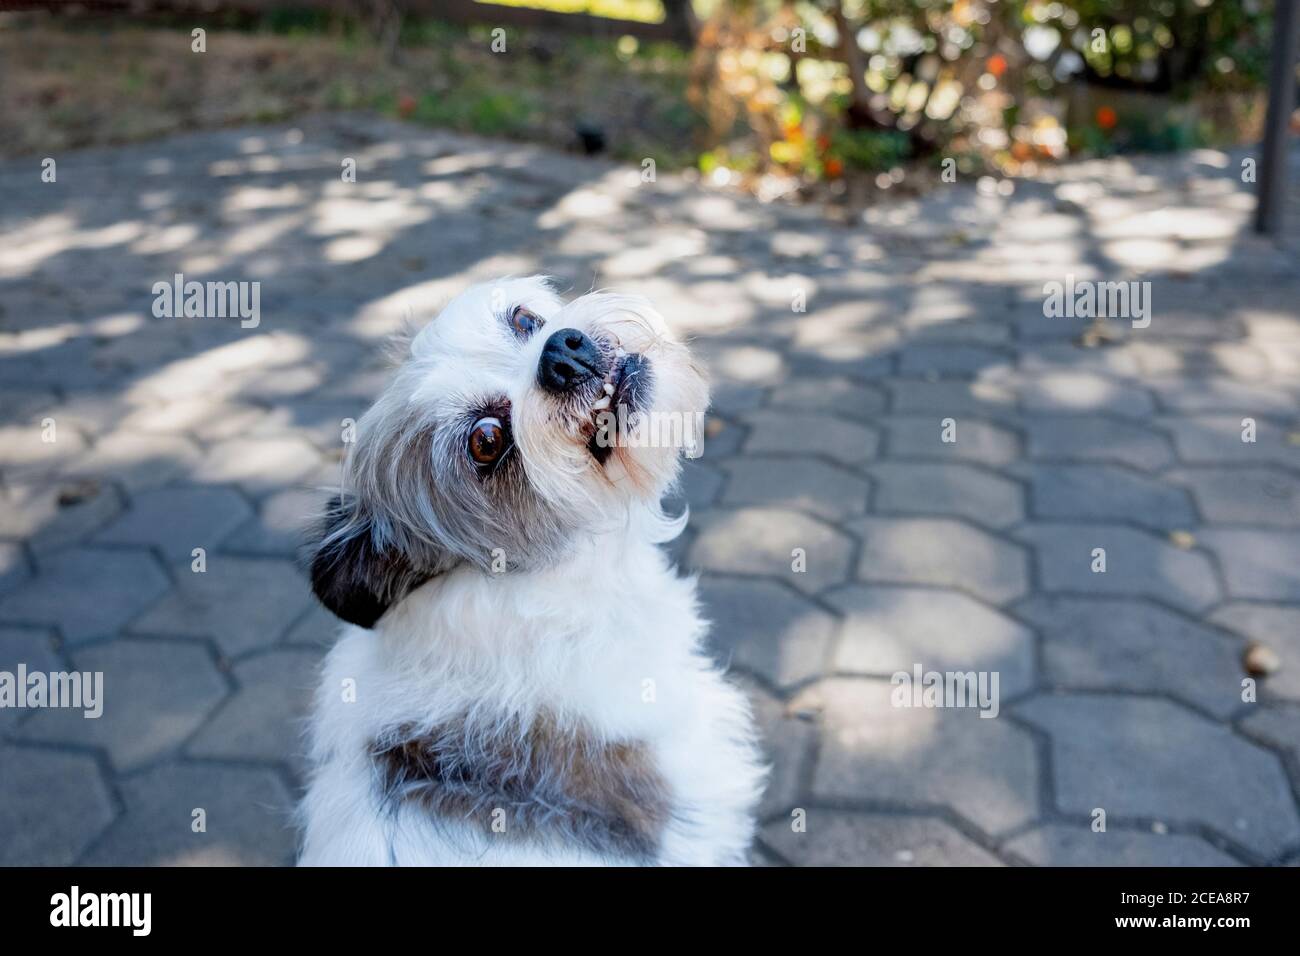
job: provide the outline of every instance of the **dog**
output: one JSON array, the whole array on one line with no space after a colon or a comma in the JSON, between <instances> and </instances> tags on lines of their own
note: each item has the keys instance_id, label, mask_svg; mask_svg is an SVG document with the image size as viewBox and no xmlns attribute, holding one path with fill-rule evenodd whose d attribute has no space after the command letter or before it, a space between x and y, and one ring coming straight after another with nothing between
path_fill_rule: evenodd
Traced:
<instances>
[{"instance_id":1,"label":"dog","mask_svg":"<svg viewBox=\"0 0 1300 956\"><path fill-rule=\"evenodd\" d=\"M506 279L470 288L409 339L391 384L359 422L344 465L341 491L329 503L309 550L311 586L322 604L346 623L324 664L309 729L310 781L301 806L303 865L744 865L766 776L748 701L707 656L694 579L678 578L660 546L681 532L688 516L668 517L660 506L699 432L679 427L657 442L647 422L701 421L709 400L705 377L656 311L641 298L594 291L565 304L545 277Z\"/></svg>"}]
</instances>

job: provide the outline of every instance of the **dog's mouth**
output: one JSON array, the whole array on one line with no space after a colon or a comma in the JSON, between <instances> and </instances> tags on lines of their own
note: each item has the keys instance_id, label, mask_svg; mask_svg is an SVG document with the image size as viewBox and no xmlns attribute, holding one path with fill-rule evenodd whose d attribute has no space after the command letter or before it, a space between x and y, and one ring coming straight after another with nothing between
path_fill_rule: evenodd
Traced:
<instances>
[{"instance_id":1,"label":"dog's mouth","mask_svg":"<svg viewBox=\"0 0 1300 956\"><path fill-rule=\"evenodd\" d=\"M620 441L620 431L631 424L634 416L639 414L649 392L651 377L649 360L639 353L628 353L618 349L612 357L600 390L591 406L591 424L593 431L588 441L588 449L597 462L603 465Z\"/></svg>"}]
</instances>

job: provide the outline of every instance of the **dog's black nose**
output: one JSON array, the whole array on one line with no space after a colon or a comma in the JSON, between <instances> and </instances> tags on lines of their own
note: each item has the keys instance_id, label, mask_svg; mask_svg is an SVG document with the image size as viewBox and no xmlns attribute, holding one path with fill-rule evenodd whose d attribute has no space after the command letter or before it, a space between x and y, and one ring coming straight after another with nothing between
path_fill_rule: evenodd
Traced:
<instances>
[{"instance_id":1,"label":"dog's black nose","mask_svg":"<svg viewBox=\"0 0 1300 956\"><path fill-rule=\"evenodd\" d=\"M576 329L566 328L554 332L545 343L538 366L538 381L542 388L556 394L561 394L572 390L587 380L604 374L604 359L596 344L584 334Z\"/></svg>"}]
</instances>

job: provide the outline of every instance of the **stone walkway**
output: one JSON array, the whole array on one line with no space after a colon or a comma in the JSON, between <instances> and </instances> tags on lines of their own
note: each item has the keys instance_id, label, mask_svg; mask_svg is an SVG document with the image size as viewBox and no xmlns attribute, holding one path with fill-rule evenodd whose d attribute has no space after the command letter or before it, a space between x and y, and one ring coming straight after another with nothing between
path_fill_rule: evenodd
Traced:
<instances>
[{"instance_id":1,"label":"stone walkway","mask_svg":"<svg viewBox=\"0 0 1300 956\"><path fill-rule=\"evenodd\" d=\"M339 115L289 126L185 135L154 144L57 156L57 183L42 184L38 159L0 165L0 669L104 671L106 711L98 721L67 710L0 710L0 864L289 863L294 851L290 812L300 780L299 725L305 690L334 626L314 604L293 559L296 529L338 467L341 420L358 417L382 382L377 346L408 312L425 315L472 280L549 271L581 291L596 284L645 293L696 340L716 379L715 424L684 485L694 517L676 552L700 577L720 654L752 691L775 766L757 860L777 864L1215 864L1296 862L1300 846L1300 232L1280 251L1242 234L1252 204L1235 155L1076 164L1006 195L965 182L844 224L695 187L668 176L638 187L626 168ZM1044 317L1044 282L1151 280L1152 323L1096 337L1083 319ZM186 278L261 281L261 323L152 317L153 283ZM997 672L999 712L891 707L891 674L923 670ZM1243 702L1243 651L1253 639L1280 656L1282 667ZM357 183L341 182L343 159L356 159Z\"/></svg>"}]
</instances>

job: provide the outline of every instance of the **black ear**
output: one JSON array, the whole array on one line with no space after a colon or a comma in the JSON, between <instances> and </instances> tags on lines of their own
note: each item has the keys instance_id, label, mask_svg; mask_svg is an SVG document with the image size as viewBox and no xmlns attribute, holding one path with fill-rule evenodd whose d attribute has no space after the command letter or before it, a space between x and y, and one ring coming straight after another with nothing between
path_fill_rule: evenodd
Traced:
<instances>
[{"instance_id":1,"label":"black ear","mask_svg":"<svg viewBox=\"0 0 1300 956\"><path fill-rule=\"evenodd\" d=\"M376 544L373 526L369 521L357 520L352 507L337 495L330 500L325 516L317 530L316 541L310 560L310 573L313 591L324 606L344 621L370 629L391 605L433 574L419 572L405 556L390 548L381 548Z\"/></svg>"}]
</instances>

